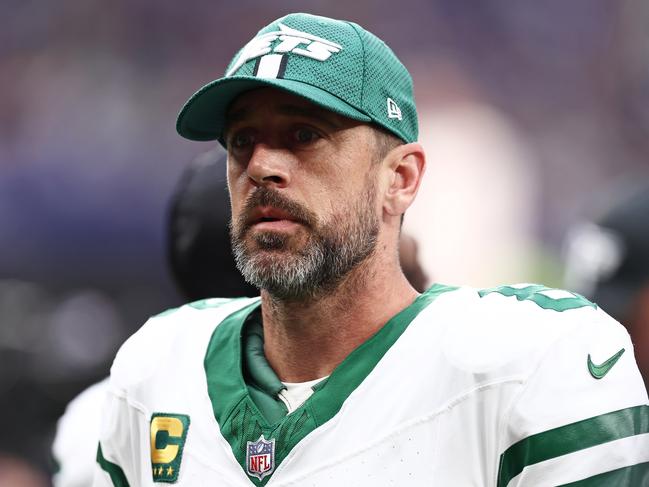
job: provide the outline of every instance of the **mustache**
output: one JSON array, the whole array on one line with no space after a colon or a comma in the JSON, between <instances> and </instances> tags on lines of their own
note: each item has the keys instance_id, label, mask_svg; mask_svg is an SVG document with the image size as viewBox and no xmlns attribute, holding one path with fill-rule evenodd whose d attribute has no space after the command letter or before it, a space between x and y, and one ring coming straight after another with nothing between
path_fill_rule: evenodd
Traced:
<instances>
[{"instance_id":1,"label":"mustache","mask_svg":"<svg viewBox=\"0 0 649 487\"><path fill-rule=\"evenodd\" d=\"M238 221L240 228L246 228L250 226L255 222L252 214L257 207L264 206L272 207L285 212L295 221L309 227L313 227L317 221L316 215L299 203L296 202L283 195L280 191L273 189L260 187L255 190L247 199Z\"/></svg>"}]
</instances>

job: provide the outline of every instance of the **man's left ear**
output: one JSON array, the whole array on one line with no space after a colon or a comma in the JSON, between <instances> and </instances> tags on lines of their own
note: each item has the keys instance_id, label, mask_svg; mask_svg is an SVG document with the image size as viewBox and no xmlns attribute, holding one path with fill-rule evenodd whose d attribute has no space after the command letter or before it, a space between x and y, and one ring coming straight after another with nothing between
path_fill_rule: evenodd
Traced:
<instances>
[{"instance_id":1,"label":"man's left ear","mask_svg":"<svg viewBox=\"0 0 649 487\"><path fill-rule=\"evenodd\" d=\"M412 203L416 195L424 174L426 163L424 150L420 144L415 142L398 146L391 151L386 158L386 168L389 172L389 184L384 197L384 211L391 216L401 216Z\"/></svg>"}]
</instances>

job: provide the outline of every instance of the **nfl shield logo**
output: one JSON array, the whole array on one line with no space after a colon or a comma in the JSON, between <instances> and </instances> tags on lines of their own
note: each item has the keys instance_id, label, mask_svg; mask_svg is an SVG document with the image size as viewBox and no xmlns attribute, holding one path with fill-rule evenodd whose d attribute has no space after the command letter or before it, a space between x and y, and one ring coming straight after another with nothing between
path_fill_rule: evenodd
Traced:
<instances>
[{"instance_id":1,"label":"nfl shield logo","mask_svg":"<svg viewBox=\"0 0 649 487\"><path fill-rule=\"evenodd\" d=\"M275 451L275 439L266 440L263 435L255 442L247 441L246 458L247 474L260 480L272 473L274 469Z\"/></svg>"}]
</instances>

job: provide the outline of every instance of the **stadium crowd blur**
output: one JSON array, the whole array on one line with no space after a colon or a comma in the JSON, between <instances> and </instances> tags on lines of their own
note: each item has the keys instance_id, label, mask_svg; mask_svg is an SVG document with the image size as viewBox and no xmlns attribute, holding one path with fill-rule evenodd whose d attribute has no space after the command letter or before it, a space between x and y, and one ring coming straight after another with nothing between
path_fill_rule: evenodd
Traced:
<instances>
[{"instance_id":1,"label":"stadium crowd blur","mask_svg":"<svg viewBox=\"0 0 649 487\"><path fill-rule=\"evenodd\" d=\"M270 19L307 8L302 2L129 0L37 2L30 0L5 0L0 6L3 27L0 31L0 385L0 485L22 485L2 478L3 466L29 464L46 473L52 430L66 403L84 387L105 375L117 346L149 316L182 301L167 272L164 234L167 202L185 162L212 146L187 142L175 134L174 119L188 92L220 74L231 53ZM646 178L649 150L649 3L641 0L519 1L420 0L335 2L321 0L308 5L310 12L355 20L388 41L413 74L421 122L420 138L428 151L429 167L417 204L408 212L404 228L415 237L426 273L442 283L483 286L522 281L562 287L561 248L568 229L585 216L598 195L620 178Z\"/></svg>"}]
</instances>

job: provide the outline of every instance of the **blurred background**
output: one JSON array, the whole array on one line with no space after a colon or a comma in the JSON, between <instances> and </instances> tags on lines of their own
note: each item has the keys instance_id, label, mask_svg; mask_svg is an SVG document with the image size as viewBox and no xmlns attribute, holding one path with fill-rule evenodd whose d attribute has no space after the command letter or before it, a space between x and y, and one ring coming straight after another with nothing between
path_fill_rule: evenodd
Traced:
<instances>
[{"instance_id":1,"label":"blurred background","mask_svg":"<svg viewBox=\"0 0 649 487\"><path fill-rule=\"evenodd\" d=\"M407 215L404 229L418 241L419 257L427 275L438 282L486 287L508 282L534 282L563 287L562 252L567 233L577 222L588 218L620 181L644 178L649 164L649 3L642 0L503 1L437 0L367 1L277 1L65 0L56 1L3 0L0 8L0 148L0 412L3 424L0 443L0 473L25 466L23 481L15 478L5 485L47 485L49 447L54 427L67 402L87 385L106 375L117 346L151 315L183 301L169 276L164 233L170 196L185 165L215 144L185 141L175 133L175 118L184 101L205 82L221 76L232 55L266 23L291 11L303 11L356 21L385 40L413 74L420 118L420 138L427 150L429 167L417 202Z\"/></svg>"}]
</instances>

